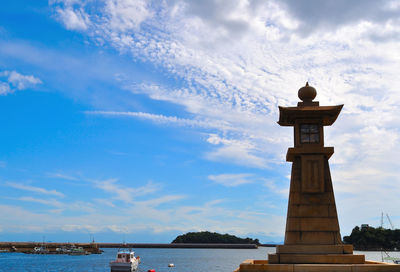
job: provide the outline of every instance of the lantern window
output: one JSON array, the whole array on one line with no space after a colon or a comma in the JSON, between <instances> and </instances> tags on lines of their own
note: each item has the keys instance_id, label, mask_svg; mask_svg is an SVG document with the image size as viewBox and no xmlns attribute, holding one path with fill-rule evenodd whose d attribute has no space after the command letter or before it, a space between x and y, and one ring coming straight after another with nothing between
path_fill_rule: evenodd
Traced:
<instances>
[{"instance_id":1,"label":"lantern window","mask_svg":"<svg viewBox=\"0 0 400 272\"><path fill-rule=\"evenodd\" d=\"M317 124L301 124L300 127L300 143L318 143L320 142L320 138L319 125Z\"/></svg>"}]
</instances>

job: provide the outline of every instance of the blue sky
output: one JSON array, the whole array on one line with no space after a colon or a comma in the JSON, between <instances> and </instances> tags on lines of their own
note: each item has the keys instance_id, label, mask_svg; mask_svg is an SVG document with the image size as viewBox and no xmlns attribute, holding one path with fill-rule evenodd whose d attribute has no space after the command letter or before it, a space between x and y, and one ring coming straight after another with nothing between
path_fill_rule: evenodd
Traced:
<instances>
[{"instance_id":1,"label":"blue sky","mask_svg":"<svg viewBox=\"0 0 400 272\"><path fill-rule=\"evenodd\" d=\"M326 145L336 147L330 162L342 235L347 235L355 225L366 223L379 226L381 212L389 213L396 227L400 225L398 210L400 186L398 175L400 82L399 77L400 5L391 1L333 1L217 1L151 1L117 0L87 1L75 0L21 1L4 2L0 11L0 102L2 131L0 138L0 240L41 241L43 236L52 241L88 241L93 235L97 241L169 242L182 232L206 230L258 238L263 242L282 242L284 233L290 170L290 164L285 161L286 149L292 145L292 129L277 126L278 106L294 106L297 101L297 90L308 80L318 91L317 99L323 105L346 104L335 125L326 129Z\"/></svg>"}]
</instances>

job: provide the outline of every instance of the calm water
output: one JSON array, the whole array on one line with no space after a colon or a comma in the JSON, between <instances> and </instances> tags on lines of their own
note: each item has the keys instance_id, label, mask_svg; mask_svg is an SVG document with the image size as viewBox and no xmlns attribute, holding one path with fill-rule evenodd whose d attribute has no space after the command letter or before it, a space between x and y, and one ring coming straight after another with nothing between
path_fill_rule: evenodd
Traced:
<instances>
[{"instance_id":1,"label":"calm water","mask_svg":"<svg viewBox=\"0 0 400 272\"><path fill-rule=\"evenodd\" d=\"M145 272L149 269L154 269L158 272L231 272L238 267L240 263L246 259L266 259L268 253L274 253L276 248L242 249L139 249L135 250L136 255L140 256L142 261L139 267L139 272ZM115 258L117 249L104 249L104 253L99 255L78 256L58 255L39 255L16 253L0 253L0 271L15 271L48 272L52 271L79 272L103 272L110 271L109 266L109 262ZM365 254L367 259L381 261L381 252L355 252L355 254ZM400 252L389 253L394 257L400 257ZM170 268L167 267L169 263L174 263L176 267Z\"/></svg>"}]
</instances>

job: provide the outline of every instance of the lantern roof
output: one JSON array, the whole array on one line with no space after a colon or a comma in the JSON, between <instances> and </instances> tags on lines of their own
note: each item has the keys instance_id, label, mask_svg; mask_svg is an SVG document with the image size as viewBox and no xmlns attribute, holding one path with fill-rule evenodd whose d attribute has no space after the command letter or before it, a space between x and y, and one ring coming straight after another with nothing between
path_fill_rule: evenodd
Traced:
<instances>
[{"instance_id":1,"label":"lantern roof","mask_svg":"<svg viewBox=\"0 0 400 272\"><path fill-rule=\"evenodd\" d=\"M339 115L343 105L327 106L319 106L319 102L315 102L312 100L316 97L317 93L314 87L310 86L307 81L306 86L299 88L298 95L302 102L299 102L297 107L285 107L279 106L280 114L278 124L282 126L294 126L297 119L317 119L321 120L323 126L329 126L333 124Z\"/></svg>"}]
</instances>

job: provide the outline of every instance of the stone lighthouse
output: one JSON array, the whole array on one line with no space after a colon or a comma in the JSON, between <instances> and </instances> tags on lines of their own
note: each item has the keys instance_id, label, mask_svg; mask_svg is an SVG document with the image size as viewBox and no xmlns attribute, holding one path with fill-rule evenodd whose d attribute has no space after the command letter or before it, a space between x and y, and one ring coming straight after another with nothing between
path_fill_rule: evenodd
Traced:
<instances>
[{"instance_id":1,"label":"stone lighthouse","mask_svg":"<svg viewBox=\"0 0 400 272\"><path fill-rule=\"evenodd\" d=\"M342 244L329 165L329 160L334 152L334 147L324 147L324 127L333 125L341 111L343 105L327 106L320 106L318 101L313 101L317 94L316 89L307 84L298 90L298 96L301 100L296 107L279 107L280 114L278 124L282 126L290 126L294 128L294 146L287 149L286 160L292 164L285 236L284 244L276 246L276 253L268 255L268 260L247 260L240 265L236 272L276 271L329 272L346 271L350 272L375 271L400 271L400 265L393 265L371 261L365 261L365 255L353 255L353 245Z\"/></svg>"},{"instance_id":2,"label":"stone lighthouse","mask_svg":"<svg viewBox=\"0 0 400 272\"><path fill-rule=\"evenodd\" d=\"M284 245L277 246L277 254L269 254L269 263L364 263L364 255L352 255L352 246L342 244L329 165L329 159L334 152L334 147L324 147L324 126L332 126L344 105L326 106L319 106L319 102L313 101L317 94L316 90L307 84L298 90L298 96L302 102L298 102L297 107L279 107L280 114L278 124L282 126L292 126L294 130L294 147L287 149L286 161L292 162L292 167L287 217Z\"/></svg>"}]
</instances>

